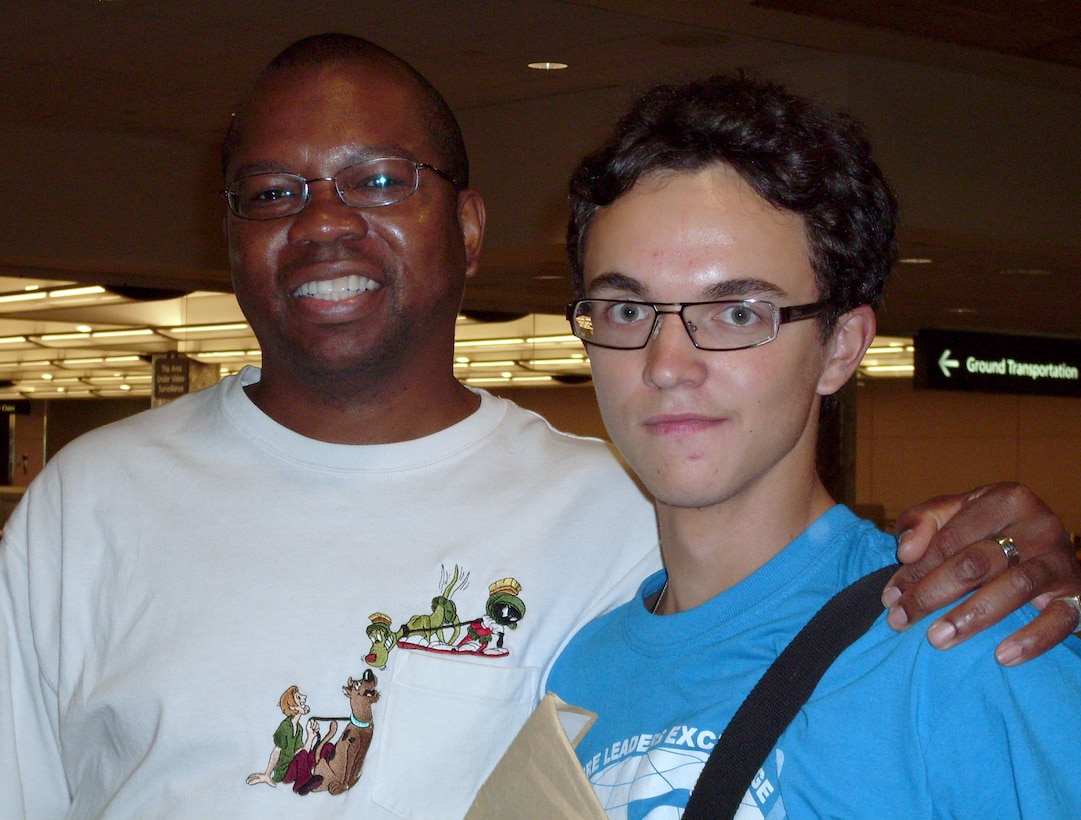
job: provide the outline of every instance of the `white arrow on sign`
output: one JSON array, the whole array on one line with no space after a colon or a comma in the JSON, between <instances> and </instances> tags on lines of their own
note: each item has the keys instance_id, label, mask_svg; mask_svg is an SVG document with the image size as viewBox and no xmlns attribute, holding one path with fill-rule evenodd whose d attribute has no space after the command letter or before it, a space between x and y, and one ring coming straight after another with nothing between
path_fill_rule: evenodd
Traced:
<instances>
[{"instance_id":1,"label":"white arrow on sign","mask_svg":"<svg viewBox=\"0 0 1081 820\"><path fill-rule=\"evenodd\" d=\"M945 377L949 378L952 375L949 368L957 368L961 365L958 360L949 358L951 354L951 350L946 348L938 361L938 364Z\"/></svg>"}]
</instances>

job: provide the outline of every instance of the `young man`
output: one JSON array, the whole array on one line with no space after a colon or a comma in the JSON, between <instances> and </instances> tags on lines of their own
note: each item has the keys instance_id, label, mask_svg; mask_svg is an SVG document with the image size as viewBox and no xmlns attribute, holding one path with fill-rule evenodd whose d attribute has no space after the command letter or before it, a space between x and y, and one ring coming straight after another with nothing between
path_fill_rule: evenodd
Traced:
<instances>
[{"instance_id":1,"label":"young man","mask_svg":"<svg viewBox=\"0 0 1081 820\"><path fill-rule=\"evenodd\" d=\"M712 746L750 689L796 633L835 592L895 559L896 541L833 502L816 474L815 443L821 405L851 377L875 334L875 315L894 257L895 202L858 125L769 84L733 77L716 77L648 92L621 122L614 138L580 165L572 181L569 247L580 299L568 309L573 328L589 349L599 404L612 439L656 500L665 570L648 577L632 601L585 628L559 657L547 685L567 702L599 713L598 721L578 746L579 757L611 817L679 817ZM1021 612L945 655L913 633L896 636L883 618L837 659L763 765L737 817L1081 817L1081 786L1075 774L1076 734L1081 724L1081 647L1074 639L1019 669L1004 669L990 655L993 643L1035 614ZM943 691L965 693L953 703L940 698ZM1053 604L1072 614L1076 598Z\"/></svg>"},{"instance_id":2,"label":"young man","mask_svg":"<svg viewBox=\"0 0 1081 820\"><path fill-rule=\"evenodd\" d=\"M458 817L537 700L554 654L577 628L631 595L639 578L659 565L653 510L602 443L565 436L509 402L466 389L452 377L454 324L465 281L477 268L484 223L483 201L469 186L466 155L454 116L434 88L404 62L365 40L329 34L297 42L272 61L237 114L222 152L229 251L237 298L261 342L263 367L83 438L51 460L5 528L0 568L0 814L17 816ZM993 511L958 500L974 540L1000 530L1021 534L1047 509L994 490L1008 505ZM1063 553L1061 525L1047 536L1015 537L1025 557L1013 574ZM296 686L310 713L283 728L280 695ZM1019 636L1027 653L1069 633L1048 620L1041 635ZM992 595L1002 613L1017 605L998 585ZM942 505L923 514L922 547ZM1076 583L1075 567L1061 564L1063 580ZM293 774L273 771L291 753ZM1006 569L999 551L989 570ZM968 552L986 556L986 542Z\"/></svg>"}]
</instances>

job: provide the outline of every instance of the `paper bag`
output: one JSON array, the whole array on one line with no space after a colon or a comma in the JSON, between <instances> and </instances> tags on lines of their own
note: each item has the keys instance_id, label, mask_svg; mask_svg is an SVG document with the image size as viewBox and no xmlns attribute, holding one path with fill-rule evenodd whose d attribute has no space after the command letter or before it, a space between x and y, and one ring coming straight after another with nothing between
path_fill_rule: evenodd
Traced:
<instances>
[{"instance_id":1,"label":"paper bag","mask_svg":"<svg viewBox=\"0 0 1081 820\"><path fill-rule=\"evenodd\" d=\"M566 704L550 692L544 698L522 728L479 792L465 820L555 820L560 817L578 820L606 820L606 815L574 752L574 748L596 719L596 714Z\"/></svg>"}]
</instances>

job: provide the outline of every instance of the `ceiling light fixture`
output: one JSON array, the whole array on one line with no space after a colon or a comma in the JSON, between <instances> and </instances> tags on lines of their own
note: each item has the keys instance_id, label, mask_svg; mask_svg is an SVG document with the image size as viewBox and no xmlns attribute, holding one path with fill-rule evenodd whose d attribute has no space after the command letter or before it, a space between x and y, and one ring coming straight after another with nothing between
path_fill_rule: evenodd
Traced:
<instances>
[{"instance_id":1,"label":"ceiling light fixture","mask_svg":"<svg viewBox=\"0 0 1081 820\"><path fill-rule=\"evenodd\" d=\"M154 331L148 328L132 328L134 329L120 330L98 331L91 334L93 338L111 338L154 335Z\"/></svg>"},{"instance_id":2,"label":"ceiling light fixture","mask_svg":"<svg viewBox=\"0 0 1081 820\"><path fill-rule=\"evenodd\" d=\"M170 333L186 334L193 333L208 333L230 331L247 331L250 329L248 323L225 323L221 324L217 324L165 327L161 329L165 332Z\"/></svg>"},{"instance_id":3,"label":"ceiling light fixture","mask_svg":"<svg viewBox=\"0 0 1081 820\"><path fill-rule=\"evenodd\" d=\"M50 298L66 298L105 294L105 289L100 286L89 286L87 287L68 288L45 291Z\"/></svg>"},{"instance_id":4,"label":"ceiling light fixture","mask_svg":"<svg viewBox=\"0 0 1081 820\"><path fill-rule=\"evenodd\" d=\"M500 339L459 340L454 343L455 348L495 347L519 345L525 343L525 339L521 338L503 338Z\"/></svg>"},{"instance_id":5,"label":"ceiling light fixture","mask_svg":"<svg viewBox=\"0 0 1081 820\"><path fill-rule=\"evenodd\" d=\"M568 64L560 62L541 61L527 64L530 69L546 71L561 70L568 68Z\"/></svg>"},{"instance_id":6,"label":"ceiling light fixture","mask_svg":"<svg viewBox=\"0 0 1081 820\"><path fill-rule=\"evenodd\" d=\"M48 293L41 291L25 291L20 293L0 295L0 303L9 303L45 299Z\"/></svg>"}]
</instances>

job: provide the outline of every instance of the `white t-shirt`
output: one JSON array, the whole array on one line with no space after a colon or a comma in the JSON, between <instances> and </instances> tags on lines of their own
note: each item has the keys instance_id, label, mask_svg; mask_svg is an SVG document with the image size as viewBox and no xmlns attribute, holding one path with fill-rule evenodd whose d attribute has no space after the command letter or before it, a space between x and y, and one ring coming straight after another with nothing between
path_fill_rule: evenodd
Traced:
<instances>
[{"instance_id":1,"label":"white t-shirt","mask_svg":"<svg viewBox=\"0 0 1081 820\"><path fill-rule=\"evenodd\" d=\"M6 525L0 562L0 816L149 817L461 817L476 790L537 701L553 658L579 626L630 597L640 580L659 566L653 509L602 442L557 433L540 417L483 392L479 410L453 427L412 442L364 446L335 445L304 438L264 416L242 391L260 375L252 368L213 387L81 437L51 460ZM294 686L308 705L292 730L279 701ZM354 784L356 756L342 762L358 734L371 738ZM246 779L277 757L274 786ZM300 750L312 718L318 718L320 738ZM324 790L337 779L348 788L338 795Z\"/></svg>"}]
</instances>

